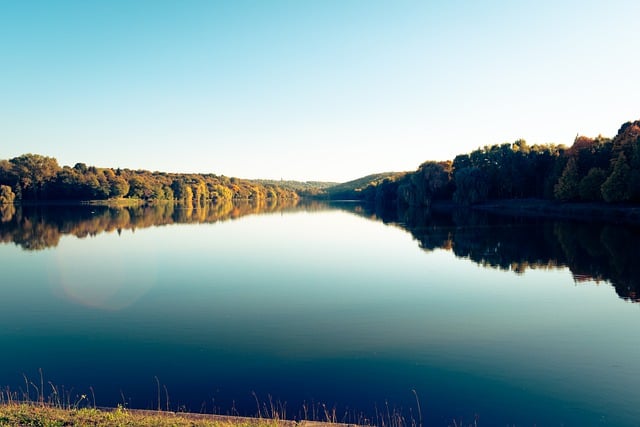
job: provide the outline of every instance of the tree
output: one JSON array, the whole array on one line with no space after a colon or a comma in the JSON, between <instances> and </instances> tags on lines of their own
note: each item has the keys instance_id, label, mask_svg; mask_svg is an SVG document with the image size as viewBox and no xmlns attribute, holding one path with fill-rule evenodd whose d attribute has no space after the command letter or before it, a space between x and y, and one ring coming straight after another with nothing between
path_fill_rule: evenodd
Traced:
<instances>
[{"instance_id":1,"label":"tree","mask_svg":"<svg viewBox=\"0 0 640 427\"><path fill-rule=\"evenodd\" d=\"M272 187L267 187L266 192L266 198L272 200L274 200L278 198L278 194L276 190Z\"/></svg>"},{"instance_id":2,"label":"tree","mask_svg":"<svg viewBox=\"0 0 640 427\"><path fill-rule=\"evenodd\" d=\"M123 197L128 193L130 189L130 185L123 177L119 176L114 176L110 181L110 197L115 198Z\"/></svg>"},{"instance_id":3,"label":"tree","mask_svg":"<svg viewBox=\"0 0 640 427\"><path fill-rule=\"evenodd\" d=\"M614 163L612 172L602 185L601 189L603 199L609 203L617 203L629 200L630 196L630 186L631 170L628 164L624 152L620 152L619 156Z\"/></svg>"},{"instance_id":4,"label":"tree","mask_svg":"<svg viewBox=\"0 0 640 427\"><path fill-rule=\"evenodd\" d=\"M601 201L602 197L601 188L607 177L605 171L600 168L592 168L584 178L580 182L578 188L580 199L586 201Z\"/></svg>"},{"instance_id":5,"label":"tree","mask_svg":"<svg viewBox=\"0 0 640 427\"><path fill-rule=\"evenodd\" d=\"M152 198L154 193L151 185L147 180L140 176L133 176L129 181L130 188L128 193L129 197L142 199L147 200Z\"/></svg>"},{"instance_id":6,"label":"tree","mask_svg":"<svg viewBox=\"0 0 640 427\"><path fill-rule=\"evenodd\" d=\"M218 202L228 200L232 200L233 196L233 191L227 187L223 185L219 184L214 184L211 193L211 197Z\"/></svg>"},{"instance_id":7,"label":"tree","mask_svg":"<svg viewBox=\"0 0 640 427\"><path fill-rule=\"evenodd\" d=\"M454 176L455 180L456 189L453 195L453 200L457 203L465 205L470 205L487 200L489 189L488 181L484 172L479 167L472 167L468 168L464 168L456 171Z\"/></svg>"},{"instance_id":8,"label":"tree","mask_svg":"<svg viewBox=\"0 0 640 427\"><path fill-rule=\"evenodd\" d=\"M472 166L470 155L466 154L462 154L456 156L453 161L453 165L452 165L454 173L456 172L454 171L460 170L464 168L472 167L473 165Z\"/></svg>"},{"instance_id":9,"label":"tree","mask_svg":"<svg viewBox=\"0 0 640 427\"><path fill-rule=\"evenodd\" d=\"M410 187L403 186L403 197L405 202L411 205L429 206L434 199L442 198L446 195L451 179L451 172L452 162L436 162L430 161L421 164L417 171L410 175Z\"/></svg>"},{"instance_id":10,"label":"tree","mask_svg":"<svg viewBox=\"0 0 640 427\"><path fill-rule=\"evenodd\" d=\"M11 185L15 183L16 179L14 175L12 170L14 166L7 160L0 160L0 184Z\"/></svg>"},{"instance_id":11,"label":"tree","mask_svg":"<svg viewBox=\"0 0 640 427\"><path fill-rule=\"evenodd\" d=\"M185 185L184 181L180 179L177 179L172 181L171 186L172 191L173 189L174 198L178 200L182 199L184 196L185 189Z\"/></svg>"},{"instance_id":12,"label":"tree","mask_svg":"<svg viewBox=\"0 0 640 427\"><path fill-rule=\"evenodd\" d=\"M561 201L567 201L576 200L578 197L578 192L579 178L577 162L575 158L571 157L568 161L557 183L554 187L554 197Z\"/></svg>"},{"instance_id":13,"label":"tree","mask_svg":"<svg viewBox=\"0 0 640 427\"><path fill-rule=\"evenodd\" d=\"M195 186L195 196L194 194L195 202L196 206L200 206L204 204L205 200L208 199L209 195L208 193L208 189L204 181L200 180L199 181Z\"/></svg>"},{"instance_id":14,"label":"tree","mask_svg":"<svg viewBox=\"0 0 640 427\"><path fill-rule=\"evenodd\" d=\"M22 190L23 197L38 199L46 183L54 179L60 168L56 159L36 154L25 154L9 160L12 165L13 173L17 176L19 184Z\"/></svg>"},{"instance_id":15,"label":"tree","mask_svg":"<svg viewBox=\"0 0 640 427\"><path fill-rule=\"evenodd\" d=\"M530 150L530 148L527 143L526 140L522 139L517 139L513 144L512 149L514 152L518 152L524 154L529 154Z\"/></svg>"},{"instance_id":16,"label":"tree","mask_svg":"<svg viewBox=\"0 0 640 427\"><path fill-rule=\"evenodd\" d=\"M192 186L186 185L185 188L183 196L184 197L180 200L182 201L189 207L193 207L193 191L191 187Z\"/></svg>"},{"instance_id":17,"label":"tree","mask_svg":"<svg viewBox=\"0 0 640 427\"><path fill-rule=\"evenodd\" d=\"M86 174L88 169L87 165L84 163L76 163L73 168L81 174Z\"/></svg>"}]
</instances>

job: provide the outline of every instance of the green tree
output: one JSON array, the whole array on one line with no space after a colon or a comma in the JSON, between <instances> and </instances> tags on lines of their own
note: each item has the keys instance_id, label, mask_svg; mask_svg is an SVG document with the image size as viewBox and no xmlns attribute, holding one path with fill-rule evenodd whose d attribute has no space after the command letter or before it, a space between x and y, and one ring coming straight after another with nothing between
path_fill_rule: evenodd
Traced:
<instances>
[{"instance_id":1,"label":"green tree","mask_svg":"<svg viewBox=\"0 0 640 427\"><path fill-rule=\"evenodd\" d=\"M602 185L601 189L603 199L609 203L617 203L629 200L630 196L630 186L631 170L628 164L624 152L620 152L619 156L614 163L612 172Z\"/></svg>"},{"instance_id":2,"label":"green tree","mask_svg":"<svg viewBox=\"0 0 640 427\"><path fill-rule=\"evenodd\" d=\"M417 171L409 176L410 187L404 185L402 191L404 202L410 205L429 206L434 199L442 198L446 195L451 179L451 162L437 162L429 161L420 165Z\"/></svg>"},{"instance_id":3,"label":"green tree","mask_svg":"<svg viewBox=\"0 0 640 427\"><path fill-rule=\"evenodd\" d=\"M453 195L453 200L457 203L465 205L470 205L486 201L489 193L489 186L487 178L484 172L479 167L467 167L456 171L454 175L456 189Z\"/></svg>"},{"instance_id":4,"label":"green tree","mask_svg":"<svg viewBox=\"0 0 640 427\"><path fill-rule=\"evenodd\" d=\"M602 197L601 188L607 177L605 170L595 167L590 169L588 173L580 182L578 188L580 199L586 201L601 201Z\"/></svg>"},{"instance_id":5,"label":"green tree","mask_svg":"<svg viewBox=\"0 0 640 427\"><path fill-rule=\"evenodd\" d=\"M579 178L577 162L575 158L571 157L568 161L557 183L554 187L554 197L561 201L568 201L575 200L579 197L578 188L580 180Z\"/></svg>"}]
</instances>

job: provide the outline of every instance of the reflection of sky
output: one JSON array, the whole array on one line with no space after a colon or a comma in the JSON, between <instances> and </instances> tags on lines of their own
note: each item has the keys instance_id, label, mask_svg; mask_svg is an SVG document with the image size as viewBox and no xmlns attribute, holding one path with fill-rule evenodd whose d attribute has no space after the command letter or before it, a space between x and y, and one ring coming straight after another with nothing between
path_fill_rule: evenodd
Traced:
<instances>
[{"instance_id":1,"label":"reflection of sky","mask_svg":"<svg viewBox=\"0 0 640 427\"><path fill-rule=\"evenodd\" d=\"M131 343L151 343L170 353L194 349L205 354L245 355L288 363L326 363L331 360L362 360L373 364L397 364L424 389L431 368L455 372L484 381L493 381L602 410L637 411L632 401L640 401L638 359L640 355L639 306L619 299L610 285L574 284L569 270L529 270L523 275L482 267L442 249L424 253L406 232L344 213L332 212L253 216L214 225L182 225L144 229L118 236L115 232L88 239L64 238L55 250L31 253L0 245L5 279L0 311L0 336L39 335L62 336L89 334L99 340L119 336Z\"/></svg>"},{"instance_id":2,"label":"reflection of sky","mask_svg":"<svg viewBox=\"0 0 640 427\"><path fill-rule=\"evenodd\" d=\"M55 263L49 269L49 280L55 291L60 291L68 298L79 304L107 310L120 310L131 305L139 298L146 294L156 281L157 268L155 264L155 249L151 246L137 245L131 244L134 238L129 232L122 235L111 233L96 239L67 239L55 250Z\"/></svg>"}]
</instances>

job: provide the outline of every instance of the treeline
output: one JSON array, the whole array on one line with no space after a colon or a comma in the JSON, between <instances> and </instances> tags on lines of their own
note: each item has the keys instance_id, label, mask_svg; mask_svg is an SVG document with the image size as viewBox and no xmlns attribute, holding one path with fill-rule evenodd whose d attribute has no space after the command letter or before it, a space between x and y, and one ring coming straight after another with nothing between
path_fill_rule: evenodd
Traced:
<instances>
[{"instance_id":1,"label":"treeline","mask_svg":"<svg viewBox=\"0 0 640 427\"><path fill-rule=\"evenodd\" d=\"M436 162L430 161L423 163L415 172L388 178L361 191L352 193L352 197L386 204L397 203L413 206L429 206L433 201L442 200L451 201L461 205L471 205L491 200L532 198L573 202L640 203L640 121L625 123L613 139L599 136L595 138L577 137L570 149L563 145L547 144L529 146L524 140L481 148L470 153L456 156L453 161Z\"/></svg>"},{"instance_id":2,"label":"treeline","mask_svg":"<svg viewBox=\"0 0 640 427\"><path fill-rule=\"evenodd\" d=\"M26 154L7 160L0 160L0 204L7 204L15 201L82 200L135 199L147 202L160 201L177 201L188 204L201 205L208 201L235 200L239 199L250 200L291 199L297 198L297 192L271 183L264 184L259 182L208 174L183 174L124 169L100 168L79 163L71 167L67 166L61 167L55 158L34 154Z\"/></svg>"}]
</instances>

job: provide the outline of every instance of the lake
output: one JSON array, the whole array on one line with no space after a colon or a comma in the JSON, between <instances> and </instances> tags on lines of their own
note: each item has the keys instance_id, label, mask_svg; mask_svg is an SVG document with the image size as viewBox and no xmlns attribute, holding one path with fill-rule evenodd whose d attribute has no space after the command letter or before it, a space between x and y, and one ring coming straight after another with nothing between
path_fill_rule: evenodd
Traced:
<instances>
[{"instance_id":1,"label":"lake","mask_svg":"<svg viewBox=\"0 0 640 427\"><path fill-rule=\"evenodd\" d=\"M42 387L46 399L102 405L150 409L164 409L266 416L275 411L293 419L333 419L346 422L388 423L395 414L425 426L456 425L640 425L640 231L637 227L491 215L483 212L378 209L357 204L292 203L282 205L220 204L191 210L172 205L120 208L97 206L40 206L4 207L0 215L0 385L3 395L37 400Z\"/></svg>"}]
</instances>

